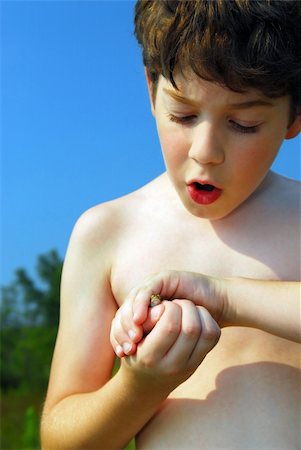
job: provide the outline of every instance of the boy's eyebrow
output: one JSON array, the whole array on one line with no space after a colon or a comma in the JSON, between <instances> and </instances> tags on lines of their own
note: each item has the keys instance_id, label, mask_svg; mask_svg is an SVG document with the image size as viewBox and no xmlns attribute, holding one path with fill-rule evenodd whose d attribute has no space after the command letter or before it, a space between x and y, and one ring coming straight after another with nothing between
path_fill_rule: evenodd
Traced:
<instances>
[{"instance_id":1,"label":"boy's eyebrow","mask_svg":"<svg viewBox=\"0 0 301 450\"><path fill-rule=\"evenodd\" d=\"M267 106L271 107L275 105L274 104L266 100L260 99L256 99L254 100L246 101L242 102L234 103L227 105L231 108L238 109L244 109L259 106ZM181 96L181 95L174 91L167 88L163 88L164 93L165 92L177 101L187 105L195 107L199 107L199 103L196 101Z\"/></svg>"},{"instance_id":2,"label":"boy's eyebrow","mask_svg":"<svg viewBox=\"0 0 301 450\"><path fill-rule=\"evenodd\" d=\"M242 109L254 107L259 106L266 106L273 107L274 105L273 103L266 100L258 99L254 100L237 103L229 104L228 106L231 108L238 109Z\"/></svg>"},{"instance_id":3,"label":"boy's eyebrow","mask_svg":"<svg viewBox=\"0 0 301 450\"><path fill-rule=\"evenodd\" d=\"M165 92L175 100L184 104L195 107L199 107L199 103L191 99L186 98L181 96L181 95L174 91L167 88L163 88L164 93Z\"/></svg>"}]
</instances>

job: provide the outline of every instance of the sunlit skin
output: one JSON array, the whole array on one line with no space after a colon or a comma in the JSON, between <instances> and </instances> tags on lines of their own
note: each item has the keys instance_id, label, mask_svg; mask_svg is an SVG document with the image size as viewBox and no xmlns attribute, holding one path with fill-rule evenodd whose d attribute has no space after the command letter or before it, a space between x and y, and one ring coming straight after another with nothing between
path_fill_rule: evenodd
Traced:
<instances>
[{"instance_id":1,"label":"sunlit skin","mask_svg":"<svg viewBox=\"0 0 301 450\"><path fill-rule=\"evenodd\" d=\"M294 125L289 127L290 105L289 96L274 99L268 98L258 91L250 90L246 93L237 93L214 83L203 80L193 75L189 75L189 83L179 74L175 79L178 91L164 78L160 77L156 98L152 99L152 110L155 117L162 149L168 174L180 198L187 210L196 216L213 220L223 218L234 210L261 186L280 148L282 141L295 135ZM196 179L204 180L222 189L222 195L212 204L203 206L195 203L187 193L187 183Z\"/></svg>"},{"instance_id":2,"label":"sunlit skin","mask_svg":"<svg viewBox=\"0 0 301 450\"><path fill-rule=\"evenodd\" d=\"M155 100L149 83L152 110L156 121L167 171L133 193L92 208L82 215L74 228L66 256L62 278L60 324L42 422L42 448L64 449L123 448L134 435L138 449L233 449L296 450L300 442L300 349L299 290L300 266L300 197L299 184L269 170L283 139L294 137L300 130L300 115L289 125L290 101L288 97L270 99L255 91L236 93L215 84L197 78L176 76L177 89L160 77ZM149 319L147 333L143 340L142 320L133 321L136 303L143 306ZM149 308L151 293L173 300ZM111 377L116 352L122 358L119 372ZM187 184L202 192L197 202L192 199ZM216 187L220 189L215 200L212 193ZM137 334L133 343L130 330Z\"/></svg>"}]
</instances>

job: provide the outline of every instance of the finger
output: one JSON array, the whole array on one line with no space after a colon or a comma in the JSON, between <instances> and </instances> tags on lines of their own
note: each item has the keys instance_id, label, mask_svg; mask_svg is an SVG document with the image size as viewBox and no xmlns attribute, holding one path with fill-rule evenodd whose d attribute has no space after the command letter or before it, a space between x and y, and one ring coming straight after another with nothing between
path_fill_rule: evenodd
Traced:
<instances>
[{"instance_id":1,"label":"finger","mask_svg":"<svg viewBox=\"0 0 301 450\"><path fill-rule=\"evenodd\" d=\"M133 301L133 320L135 324L140 325L144 323L147 319L148 315L148 311L150 304L150 300L152 293L153 295L153 291L150 287L149 289L144 289L139 291Z\"/></svg>"},{"instance_id":2,"label":"finger","mask_svg":"<svg viewBox=\"0 0 301 450\"><path fill-rule=\"evenodd\" d=\"M113 348L116 355L121 358L125 355L123 351L123 349L119 342L115 339L114 333L116 322L116 318L114 318L112 322L110 333L110 342Z\"/></svg>"},{"instance_id":3,"label":"finger","mask_svg":"<svg viewBox=\"0 0 301 450\"><path fill-rule=\"evenodd\" d=\"M120 358L121 358L126 355L125 354L121 345L115 340L113 336L110 336L110 341L114 351L116 355Z\"/></svg>"},{"instance_id":4,"label":"finger","mask_svg":"<svg viewBox=\"0 0 301 450\"><path fill-rule=\"evenodd\" d=\"M166 356L166 362L169 366L173 365L176 367L187 366L187 362L199 340L202 330L202 325L198 311L195 305L191 301L185 300L173 300L173 303L177 303L182 309L182 315L181 332L177 340Z\"/></svg>"},{"instance_id":5,"label":"finger","mask_svg":"<svg viewBox=\"0 0 301 450\"><path fill-rule=\"evenodd\" d=\"M137 357L140 357L144 360L152 361L154 363L160 361L170 349L177 339L181 329L181 324L182 310L176 303L164 301L164 311L160 319L156 325L145 338L142 344L139 343L137 347Z\"/></svg>"},{"instance_id":6,"label":"finger","mask_svg":"<svg viewBox=\"0 0 301 450\"><path fill-rule=\"evenodd\" d=\"M116 315L112 322L110 336L110 340L117 355L120 356L121 352L119 347L121 347L125 354L131 354L135 353L136 349L136 345L132 342L121 323L121 318L123 314L123 308L120 308L116 314Z\"/></svg>"},{"instance_id":7,"label":"finger","mask_svg":"<svg viewBox=\"0 0 301 450\"><path fill-rule=\"evenodd\" d=\"M132 298L133 300L134 322L138 325L142 324L147 319L148 313L148 309L150 305L150 301L152 294L156 295L161 293L163 285L163 281L162 274L153 274L145 279L143 283L143 288L133 290L133 294Z\"/></svg>"},{"instance_id":8,"label":"finger","mask_svg":"<svg viewBox=\"0 0 301 450\"><path fill-rule=\"evenodd\" d=\"M197 310L199 314L202 329L201 334L197 343L189 359L189 365L195 366L200 364L205 357L214 347L217 343L220 337L221 332L220 328L216 322L212 317L208 311L204 307L196 306Z\"/></svg>"},{"instance_id":9,"label":"finger","mask_svg":"<svg viewBox=\"0 0 301 450\"><path fill-rule=\"evenodd\" d=\"M137 286L131 290L125 300L124 304L128 303L132 303L133 319L134 323L138 325L140 325L146 320L147 316L147 310L149 306L149 299L145 298L145 295L143 296L144 300L141 304L137 303L136 299L142 298L141 297L141 291L143 291L142 287L141 286Z\"/></svg>"},{"instance_id":10,"label":"finger","mask_svg":"<svg viewBox=\"0 0 301 450\"><path fill-rule=\"evenodd\" d=\"M126 301L122 306L118 312L119 323L119 327L120 335L126 336L128 340L134 343L138 342L142 339L143 335L143 329L141 325L140 326L134 323L133 318L133 306L130 301Z\"/></svg>"},{"instance_id":11,"label":"finger","mask_svg":"<svg viewBox=\"0 0 301 450\"><path fill-rule=\"evenodd\" d=\"M159 320L163 313L165 308L163 303L151 308L148 308L148 315L146 320L143 324L143 329L144 333L148 333L152 330Z\"/></svg>"}]
</instances>

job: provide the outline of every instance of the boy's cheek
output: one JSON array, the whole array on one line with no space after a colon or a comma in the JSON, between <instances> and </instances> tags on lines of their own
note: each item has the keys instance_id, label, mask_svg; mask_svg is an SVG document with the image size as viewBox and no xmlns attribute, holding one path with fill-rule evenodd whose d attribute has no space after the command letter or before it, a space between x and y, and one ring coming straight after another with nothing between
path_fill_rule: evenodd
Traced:
<instances>
[{"instance_id":1,"label":"boy's cheek","mask_svg":"<svg viewBox=\"0 0 301 450\"><path fill-rule=\"evenodd\" d=\"M160 136L160 141L161 147L166 164L169 168L178 167L179 163L181 163L186 160L188 155L189 149L189 143L185 140L181 134L175 133L174 135Z\"/></svg>"}]
</instances>

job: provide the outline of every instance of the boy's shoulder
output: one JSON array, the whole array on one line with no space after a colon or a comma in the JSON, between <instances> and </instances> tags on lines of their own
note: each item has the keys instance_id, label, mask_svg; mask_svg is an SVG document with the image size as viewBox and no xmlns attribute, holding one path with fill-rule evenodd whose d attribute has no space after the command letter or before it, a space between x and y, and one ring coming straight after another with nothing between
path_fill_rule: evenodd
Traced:
<instances>
[{"instance_id":1,"label":"boy's shoulder","mask_svg":"<svg viewBox=\"0 0 301 450\"><path fill-rule=\"evenodd\" d=\"M289 195L300 194L300 192L301 182L297 180L290 178L287 177L283 175L278 174L274 172L272 172L272 174L276 183L280 186L282 186Z\"/></svg>"},{"instance_id":2,"label":"boy's shoulder","mask_svg":"<svg viewBox=\"0 0 301 450\"><path fill-rule=\"evenodd\" d=\"M301 183L298 181L273 172L272 171L269 177L266 191L266 195L264 199L268 205L270 205L271 210L275 210L279 214L287 214L289 218L300 217L300 205Z\"/></svg>"},{"instance_id":3,"label":"boy's shoulder","mask_svg":"<svg viewBox=\"0 0 301 450\"><path fill-rule=\"evenodd\" d=\"M272 242L280 241L284 242L288 241L285 248L291 248L292 245L296 247L300 238L300 205L301 183L296 180L288 178L274 172L270 172L260 188L250 198L242 208L242 224L249 227L256 238L258 243L269 242L272 246ZM247 233L247 239L250 239L250 233Z\"/></svg>"},{"instance_id":4,"label":"boy's shoulder","mask_svg":"<svg viewBox=\"0 0 301 450\"><path fill-rule=\"evenodd\" d=\"M260 191L249 201L244 209L243 219L241 223L241 228L235 226L235 246L239 248L244 253L257 261L261 261L264 265L270 269L277 279L290 280L297 280L300 276L300 253L298 249L300 245L300 182L275 173L271 172L267 178L265 187Z\"/></svg>"},{"instance_id":5,"label":"boy's shoulder","mask_svg":"<svg viewBox=\"0 0 301 450\"><path fill-rule=\"evenodd\" d=\"M127 228L135 225L142 216L151 218L158 210L160 202L164 201L164 196L163 192L167 184L165 180L165 175L163 174L140 188L126 195L97 205L90 208L80 216L75 225L73 232L78 239L82 239L89 243L94 244L116 240L125 233Z\"/></svg>"},{"instance_id":6,"label":"boy's shoulder","mask_svg":"<svg viewBox=\"0 0 301 450\"><path fill-rule=\"evenodd\" d=\"M294 221L300 214L300 203L301 183L298 181L279 174L274 172L270 171L261 185L250 197L243 206L243 212L248 214L261 215L263 210L266 212L265 217L261 216L261 219L277 220L286 217L286 219Z\"/></svg>"}]
</instances>

